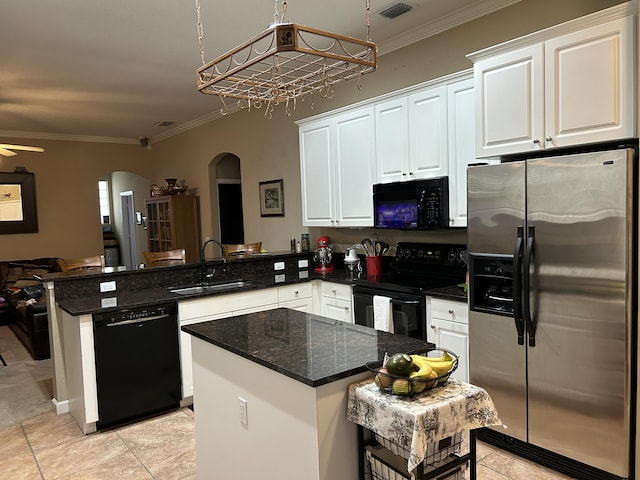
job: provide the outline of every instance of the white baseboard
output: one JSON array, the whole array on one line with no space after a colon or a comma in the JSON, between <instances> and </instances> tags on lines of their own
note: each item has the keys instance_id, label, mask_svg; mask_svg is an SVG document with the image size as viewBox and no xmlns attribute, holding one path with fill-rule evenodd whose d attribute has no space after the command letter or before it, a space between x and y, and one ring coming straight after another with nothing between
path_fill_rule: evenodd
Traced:
<instances>
[{"instance_id":1,"label":"white baseboard","mask_svg":"<svg viewBox=\"0 0 640 480\"><path fill-rule=\"evenodd\" d=\"M64 401L58 401L54 398L51 400L54 405L55 409L57 415L61 415L67 413L69 413L69 404L68 400Z\"/></svg>"}]
</instances>

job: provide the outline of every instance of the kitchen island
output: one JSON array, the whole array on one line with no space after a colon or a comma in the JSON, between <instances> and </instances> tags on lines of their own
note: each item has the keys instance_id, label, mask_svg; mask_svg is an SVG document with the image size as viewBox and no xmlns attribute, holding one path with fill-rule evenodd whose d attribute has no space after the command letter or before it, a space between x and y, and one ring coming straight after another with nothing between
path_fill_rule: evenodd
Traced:
<instances>
[{"instance_id":1,"label":"kitchen island","mask_svg":"<svg viewBox=\"0 0 640 480\"><path fill-rule=\"evenodd\" d=\"M358 477L358 457L357 426L346 418L348 385L372 375L364 367L367 362L381 360L385 353L422 352L433 346L421 340L400 336L289 309L281 308L185 326L181 329L193 336L192 346L197 468L198 478L206 478L215 472L217 478L244 480L250 478L288 480L352 480Z\"/></svg>"}]
</instances>

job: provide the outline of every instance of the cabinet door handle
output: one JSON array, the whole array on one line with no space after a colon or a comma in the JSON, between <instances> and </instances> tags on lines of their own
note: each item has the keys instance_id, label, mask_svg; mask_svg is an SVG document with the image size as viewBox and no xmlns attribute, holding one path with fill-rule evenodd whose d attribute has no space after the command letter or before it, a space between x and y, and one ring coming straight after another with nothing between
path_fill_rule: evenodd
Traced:
<instances>
[{"instance_id":1,"label":"cabinet door handle","mask_svg":"<svg viewBox=\"0 0 640 480\"><path fill-rule=\"evenodd\" d=\"M431 329L434 330L436 330L436 326L435 325L431 325Z\"/></svg>"},{"instance_id":2,"label":"cabinet door handle","mask_svg":"<svg viewBox=\"0 0 640 480\"><path fill-rule=\"evenodd\" d=\"M546 136L545 140L546 142L550 142L552 141L552 137L550 136Z\"/></svg>"},{"instance_id":3,"label":"cabinet door handle","mask_svg":"<svg viewBox=\"0 0 640 480\"><path fill-rule=\"evenodd\" d=\"M452 315L455 313L453 309L449 309L448 312L451 316Z\"/></svg>"},{"instance_id":4,"label":"cabinet door handle","mask_svg":"<svg viewBox=\"0 0 640 480\"><path fill-rule=\"evenodd\" d=\"M533 143L535 144L539 144L540 142L540 140L536 138L537 139L533 139Z\"/></svg>"},{"instance_id":5,"label":"cabinet door handle","mask_svg":"<svg viewBox=\"0 0 640 480\"><path fill-rule=\"evenodd\" d=\"M333 296L334 295L338 294L337 293L337 290L336 289L332 289Z\"/></svg>"},{"instance_id":6,"label":"cabinet door handle","mask_svg":"<svg viewBox=\"0 0 640 480\"><path fill-rule=\"evenodd\" d=\"M297 290L295 291L294 292L294 293L296 296L299 295L299 291Z\"/></svg>"}]
</instances>

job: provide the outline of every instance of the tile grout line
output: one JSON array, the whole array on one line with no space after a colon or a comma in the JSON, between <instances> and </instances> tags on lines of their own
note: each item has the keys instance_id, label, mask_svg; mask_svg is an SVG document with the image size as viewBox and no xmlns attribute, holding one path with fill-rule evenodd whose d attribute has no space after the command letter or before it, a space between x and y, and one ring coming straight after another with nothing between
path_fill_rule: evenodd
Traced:
<instances>
[{"instance_id":1,"label":"tile grout line","mask_svg":"<svg viewBox=\"0 0 640 480\"><path fill-rule=\"evenodd\" d=\"M37 469L40 474L41 479L45 479L44 473L42 471L36 455L25 429L23 425L24 421L23 421L19 424L22 433L28 446L32 456Z\"/></svg>"},{"instance_id":2,"label":"tile grout line","mask_svg":"<svg viewBox=\"0 0 640 480\"><path fill-rule=\"evenodd\" d=\"M121 440L126 447L129 452L130 452L149 474L150 475L152 479L156 480L156 478L153 474L148 468L146 464L141 460L131 448L129 444L127 443L125 439L120 436L120 432L117 430L113 433L115 433L117 437Z\"/></svg>"}]
</instances>

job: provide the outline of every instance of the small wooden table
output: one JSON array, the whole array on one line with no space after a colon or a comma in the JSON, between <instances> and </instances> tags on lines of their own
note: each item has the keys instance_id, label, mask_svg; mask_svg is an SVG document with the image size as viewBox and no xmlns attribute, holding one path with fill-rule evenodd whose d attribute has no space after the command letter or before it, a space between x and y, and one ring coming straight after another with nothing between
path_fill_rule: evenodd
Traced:
<instances>
[{"instance_id":1,"label":"small wooden table","mask_svg":"<svg viewBox=\"0 0 640 480\"><path fill-rule=\"evenodd\" d=\"M347 419L395 444L408 453L407 469L410 473L425 460L430 445L467 430L470 430L470 451L467 458L470 462L470 479L475 480L475 429L488 426L501 424L493 402L485 390L477 386L451 379L444 385L411 397L390 395L381 391L371 379L349 385L348 394ZM360 478L364 479L364 461L362 448L360 448L361 458ZM365 435L361 434L359 440L363 440Z\"/></svg>"}]
</instances>

